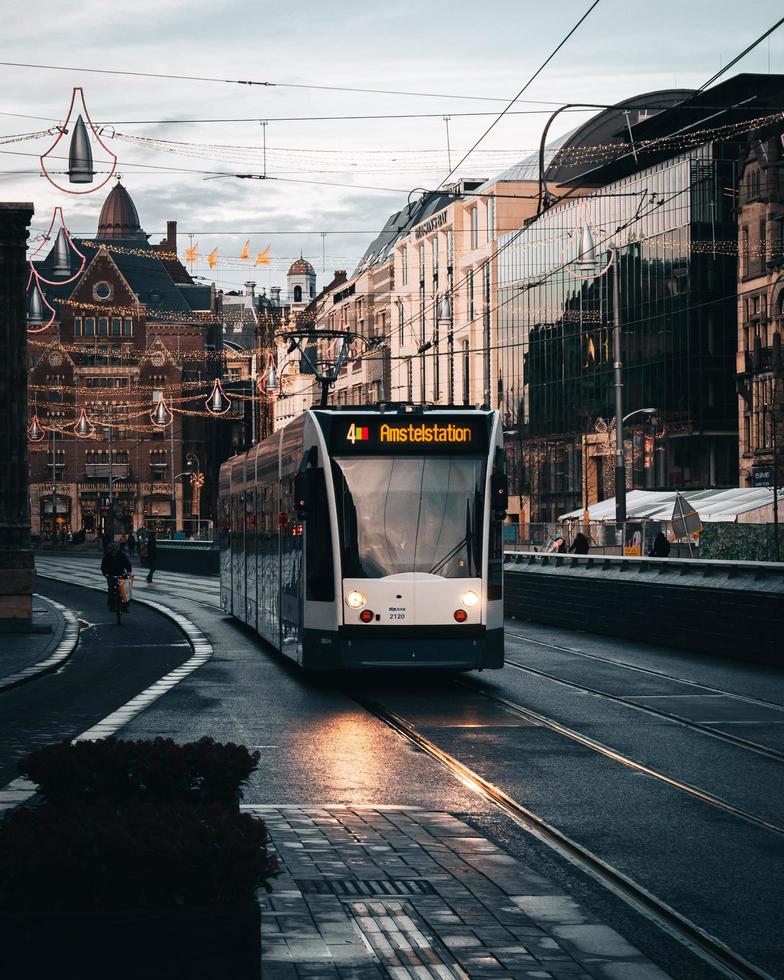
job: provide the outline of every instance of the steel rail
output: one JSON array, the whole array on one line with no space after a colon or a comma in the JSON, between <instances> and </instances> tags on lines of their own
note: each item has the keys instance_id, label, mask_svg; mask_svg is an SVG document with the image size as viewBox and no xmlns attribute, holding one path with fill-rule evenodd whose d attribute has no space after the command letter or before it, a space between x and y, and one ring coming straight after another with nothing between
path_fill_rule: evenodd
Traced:
<instances>
[{"instance_id":1,"label":"steel rail","mask_svg":"<svg viewBox=\"0 0 784 980\"><path fill-rule=\"evenodd\" d=\"M713 738L780 762L784 761L784 752L765 746L753 741L714 728L710 726L658 708L633 702L622 697L562 678L548 672L505 658L505 666L546 678L559 684L601 697L635 710L670 721Z\"/></svg>"},{"instance_id":2,"label":"steel rail","mask_svg":"<svg viewBox=\"0 0 784 980\"><path fill-rule=\"evenodd\" d=\"M491 694L473 683L466 681L456 680L456 684L499 704L528 721L541 725L569 738L602 755L629 768L655 779L698 799L768 831L784 835L784 826L773 823L704 790L653 769L596 740L582 734L556 721L500 696Z\"/></svg>"},{"instance_id":3,"label":"steel rail","mask_svg":"<svg viewBox=\"0 0 784 980\"><path fill-rule=\"evenodd\" d=\"M367 711L397 733L400 737L436 760L468 788L491 803L521 827L591 876L625 902L710 965L732 980L776 980L772 975L757 967L626 875L554 827L439 747L402 718L384 708L378 703L353 694L354 699Z\"/></svg>"},{"instance_id":4,"label":"steel rail","mask_svg":"<svg viewBox=\"0 0 784 980\"><path fill-rule=\"evenodd\" d=\"M514 637L531 643L611 665L651 675L685 685L755 704L772 708L779 711L784 712L784 704L728 691L685 678L651 668L641 666L578 650L574 648L552 643L511 631L505 630L505 635Z\"/></svg>"}]
</instances>

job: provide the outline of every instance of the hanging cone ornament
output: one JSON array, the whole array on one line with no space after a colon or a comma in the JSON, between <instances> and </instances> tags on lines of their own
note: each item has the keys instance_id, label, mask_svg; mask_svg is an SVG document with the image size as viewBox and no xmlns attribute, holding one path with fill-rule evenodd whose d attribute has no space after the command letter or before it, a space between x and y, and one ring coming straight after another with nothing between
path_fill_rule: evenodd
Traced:
<instances>
[{"instance_id":1,"label":"hanging cone ornament","mask_svg":"<svg viewBox=\"0 0 784 980\"><path fill-rule=\"evenodd\" d=\"M40 284L40 278L33 268L31 271L27 285L27 333L37 333L46 330L55 320L56 312L46 298Z\"/></svg>"},{"instance_id":2,"label":"hanging cone ornament","mask_svg":"<svg viewBox=\"0 0 784 980\"><path fill-rule=\"evenodd\" d=\"M205 405L209 413L214 416L221 416L226 414L229 410L231 406L231 400L228 398L223 390L220 379L216 378L214 382L212 391L205 403Z\"/></svg>"},{"instance_id":3,"label":"hanging cone ornament","mask_svg":"<svg viewBox=\"0 0 784 980\"><path fill-rule=\"evenodd\" d=\"M158 428L164 428L172 422L173 418L173 413L167 406L165 398L161 396L156 406L150 413L152 424Z\"/></svg>"},{"instance_id":4,"label":"hanging cone ornament","mask_svg":"<svg viewBox=\"0 0 784 980\"><path fill-rule=\"evenodd\" d=\"M54 208L50 224L39 246L31 254L29 258L31 273L35 275L39 281L48 285L67 285L80 277L86 265L86 257L75 245L65 224L62 208L58 206ZM54 226L59 219L60 225L53 247L50 253L52 259L51 268L54 279L46 279L33 264L35 258L51 239ZM80 260L76 269L76 257Z\"/></svg>"},{"instance_id":5,"label":"hanging cone ornament","mask_svg":"<svg viewBox=\"0 0 784 980\"><path fill-rule=\"evenodd\" d=\"M69 183L92 183L95 173L93 166L93 156L86 127L81 113L77 118L71 137L69 152Z\"/></svg>"},{"instance_id":6,"label":"hanging cone ornament","mask_svg":"<svg viewBox=\"0 0 784 980\"><path fill-rule=\"evenodd\" d=\"M82 438L90 438L95 432L95 427L88 419L86 415L86 410L82 408L78 419L74 426L74 432L77 437Z\"/></svg>"},{"instance_id":7,"label":"hanging cone ornament","mask_svg":"<svg viewBox=\"0 0 784 980\"><path fill-rule=\"evenodd\" d=\"M100 189L107 184L116 170L118 158L105 144L91 119L86 106L83 89L76 86L72 91L71 100L66 118L55 141L39 159L42 173L53 186L66 193L80 195L91 193ZM106 177L98 183L83 190L74 190L55 181L46 168L46 158L53 154L54 150L69 131L69 125L76 105L77 95L82 107L71 127L68 161L68 179L70 184L93 184L96 173L94 168L92 139L97 142L110 158L111 165Z\"/></svg>"},{"instance_id":8,"label":"hanging cone ornament","mask_svg":"<svg viewBox=\"0 0 784 980\"><path fill-rule=\"evenodd\" d=\"M45 433L39 422L37 414L34 414L28 427L28 437L30 441L36 443L41 441L44 439Z\"/></svg>"}]
</instances>

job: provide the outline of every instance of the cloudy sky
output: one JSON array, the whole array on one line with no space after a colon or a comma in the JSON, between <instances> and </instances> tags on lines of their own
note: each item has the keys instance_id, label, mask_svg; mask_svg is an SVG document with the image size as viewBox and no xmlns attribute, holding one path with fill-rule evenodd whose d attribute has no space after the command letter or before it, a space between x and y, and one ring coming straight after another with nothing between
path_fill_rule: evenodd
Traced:
<instances>
[{"instance_id":1,"label":"cloudy sky","mask_svg":"<svg viewBox=\"0 0 784 980\"><path fill-rule=\"evenodd\" d=\"M530 0L465 0L301 1L287 4L259 0L147 0L108 4L103 0L7 2L3 4L2 61L68 67L67 71L0 66L0 199L35 202L34 232L44 231L54 205L63 205L70 230L86 236L94 234L101 205L109 187L78 198L58 191L40 176L36 159L53 141L52 135L10 142L6 138L39 132L65 119L72 86L83 86L91 118L102 124L104 142L119 158L119 170L152 240L160 240L168 218L179 221L181 255L186 244L197 243L202 257L217 246L220 265L214 274L202 263L193 268L231 290L250 276L264 287L285 283L285 269L300 252L313 261L322 284L334 268L351 268L389 214L403 206L411 189L436 187L449 171L444 115L448 115L452 163L466 151L590 5L588 0L564 0L551 6ZM582 100L607 104L648 90L699 86L781 16L781 0L754 0L740 17L738 3L725 0L603 0L505 118L461 168L460 175L490 177L535 148L546 116L557 104ZM784 72L783 27L732 71ZM272 86L89 73L87 68L274 82ZM270 245L271 266L250 271L238 256L247 238L253 254ZM262 143L266 132L266 182L216 175L263 172ZM553 137L590 116L590 112L560 116ZM399 94L355 93L340 88L389 90Z\"/></svg>"}]
</instances>

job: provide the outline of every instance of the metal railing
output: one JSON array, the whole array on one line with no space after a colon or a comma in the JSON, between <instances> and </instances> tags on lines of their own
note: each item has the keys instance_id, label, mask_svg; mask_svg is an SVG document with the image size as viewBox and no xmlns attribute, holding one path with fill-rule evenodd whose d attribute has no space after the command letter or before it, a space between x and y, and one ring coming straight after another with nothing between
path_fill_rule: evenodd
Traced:
<instances>
[{"instance_id":1,"label":"metal railing","mask_svg":"<svg viewBox=\"0 0 784 980\"><path fill-rule=\"evenodd\" d=\"M564 550L568 553L573 547L577 533L582 533L589 541L589 554L622 555L644 557L649 555L656 536L661 530L670 541L672 557L699 557L699 543L691 541L691 551L688 542L671 541L668 522L648 520L639 520L617 525L613 522L591 522L565 521L561 522L506 524L503 529L505 550L535 553L555 552L558 535L566 542Z\"/></svg>"},{"instance_id":2,"label":"metal railing","mask_svg":"<svg viewBox=\"0 0 784 980\"><path fill-rule=\"evenodd\" d=\"M214 535L213 520L189 518L176 522L171 518L152 516L145 516L144 521L144 528L148 531L154 530L158 540L202 541L207 542L213 541Z\"/></svg>"}]
</instances>

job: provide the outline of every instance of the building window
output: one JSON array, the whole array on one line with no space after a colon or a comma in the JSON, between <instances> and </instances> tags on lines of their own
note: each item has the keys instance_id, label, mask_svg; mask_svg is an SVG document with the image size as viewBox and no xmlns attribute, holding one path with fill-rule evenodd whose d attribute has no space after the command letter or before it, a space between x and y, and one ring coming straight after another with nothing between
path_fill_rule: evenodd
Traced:
<instances>
[{"instance_id":1,"label":"building window","mask_svg":"<svg viewBox=\"0 0 784 980\"><path fill-rule=\"evenodd\" d=\"M413 402L413 369L412 358L410 357L406 359L407 398L409 402Z\"/></svg>"},{"instance_id":2,"label":"building window","mask_svg":"<svg viewBox=\"0 0 784 980\"><path fill-rule=\"evenodd\" d=\"M83 322L81 317L75 317L74 320L74 336L82 336L83 332Z\"/></svg>"},{"instance_id":3,"label":"building window","mask_svg":"<svg viewBox=\"0 0 784 980\"><path fill-rule=\"evenodd\" d=\"M469 322L473 321L475 314L474 289L474 271L469 269L466 275L467 293L467 306Z\"/></svg>"},{"instance_id":4,"label":"building window","mask_svg":"<svg viewBox=\"0 0 784 980\"><path fill-rule=\"evenodd\" d=\"M102 317L98 317L98 336L108 336L108 318Z\"/></svg>"},{"instance_id":5,"label":"building window","mask_svg":"<svg viewBox=\"0 0 784 980\"><path fill-rule=\"evenodd\" d=\"M487 233L488 241L494 240L495 236L495 200L493 196L487 199Z\"/></svg>"},{"instance_id":6,"label":"building window","mask_svg":"<svg viewBox=\"0 0 784 980\"><path fill-rule=\"evenodd\" d=\"M403 246L401 253L401 279L402 285L407 285L408 281L408 246Z\"/></svg>"},{"instance_id":7,"label":"building window","mask_svg":"<svg viewBox=\"0 0 784 980\"><path fill-rule=\"evenodd\" d=\"M447 260L448 270L451 274L454 264L454 233L452 229L447 231Z\"/></svg>"},{"instance_id":8,"label":"building window","mask_svg":"<svg viewBox=\"0 0 784 980\"><path fill-rule=\"evenodd\" d=\"M432 242L433 277L434 289L438 289L439 271L439 239L437 235Z\"/></svg>"},{"instance_id":9,"label":"building window","mask_svg":"<svg viewBox=\"0 0 784 980\"><path fill-rule=\"evenodd\" d=\"M111 336L122 336L122 318L113 317L111 321Z\"/></svg>"},{"instance_id":10,"label":"building window","mask_svg":"<svg viewBox=\"0 0 784 980\"><path fill-rule=\"evenodd\" d=\"M86 317L84 320L84 336L92 337L95 336L95 319L92 317Z\"/></svg>"},{"instance_id":11,"label":"building window","mask_svg":"<svg viewBox=\"0 0 784 980\"><path fill-rule=\"evenodd\" d=\"M479 243L478 228L478 207L473 207L470 212L470 247L472 250L477 248Z\"/></svg>"},{"instance_id":12,"label":"building window","mask_svg":"<svg viewBox=\"0 0 784 980\"><path fill-rule=\"evenodd\" d=\"M123 326L123 335L129 337L133 335L133 320L130 318L125 318Z\"/></svg>"},{"instance_id":13,"label":"building window","mask_svg":"<svg viewBox=\"0 0 784 980\"><path fill-rule=\"evenodd\" d=\"M405 311L402 302L398 302L398 314L399 336L399 342L402 347L405 343L404 335L405 321Z\"/></svg>"},{"instance_id":14,"label":"building window","mask_svg":"<svg viewBox=\"0 0 784 980\"><path fill-rule=\"evenodd\" d=\"M294 302L299 304L302 300L302 287L298 285L294 287Z\"/></svg>"}]
</instances>

